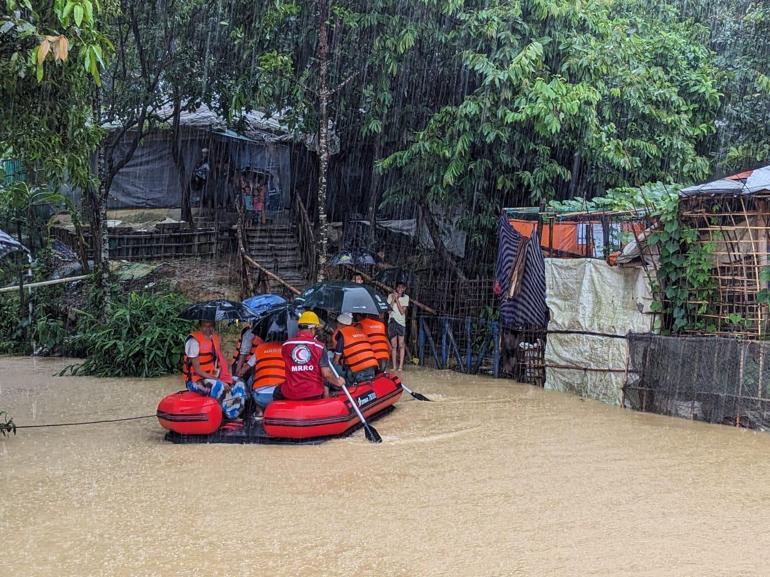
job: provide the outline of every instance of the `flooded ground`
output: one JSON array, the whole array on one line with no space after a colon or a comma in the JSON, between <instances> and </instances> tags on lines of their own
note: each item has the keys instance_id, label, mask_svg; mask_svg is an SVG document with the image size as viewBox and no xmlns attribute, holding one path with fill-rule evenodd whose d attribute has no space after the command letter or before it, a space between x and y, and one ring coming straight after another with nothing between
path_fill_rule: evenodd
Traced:
<instances>
[{"instance_id":1,"label":"flooded ground","mask_svg":"<svg viewBox=\"0 0 770 577\"><path fill-rule=\"evenodd\" d=\"M406 384L438 400L423 404L405 396L395 412L375 423L385 442L381 445L367 444L362 433L318 446L177 446L166 443L155 419L65 428L23 429L16 437L0 441L0 574L25 576L361 576L681 576L767 576L770 548L770 435L631 412L514 383L441 372L413 370L404 374ZM8 409L19 425L64 422L152 414L160 397L179 388L176 378L143 381L52 377L67 361L0 358L0 408Z\"/></svg>"}]
</instances>

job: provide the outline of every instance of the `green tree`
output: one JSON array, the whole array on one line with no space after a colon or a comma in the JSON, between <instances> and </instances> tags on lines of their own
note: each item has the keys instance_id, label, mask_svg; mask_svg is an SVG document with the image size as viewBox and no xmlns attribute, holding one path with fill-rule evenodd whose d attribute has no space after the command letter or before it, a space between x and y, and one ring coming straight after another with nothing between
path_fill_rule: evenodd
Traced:
<instances>
[{"instance_id":1,"label":"green tree","mask_svg":"<svg viewBox=\"0 0 770 577\"><path fill-rule=\"evenodd\" d=\"M770 161L770 61L767 56L770 51L770 4L755 0L725 0L693 3L680 0L676 3L681 7L684 16L695 19L710 27L709 44L716 55L716 63L722 72L718 77L720 89L724 94L718 116L716 133L710 140L710 153L713 157L716 172L723 173L744 170Z\"/></svg>"},{"instance_id":2,"label":"green tree","mask_svg":"<svg viewBox=\"0 0 770 577\"><path fill-rule=\"evenodd\" d=\"M458 203L470 208L463 224L470 230L490 231L501 204L579 195L590 196L624 184L638 185L652 181L689 181L707 176L709 161L697 148L714 129L713 121L719 102L711 53L702 44L703 29L677 20L675 10L658 1L658 11L650 12L648 2L629 0L614 3L525 0L486 3L482 8L447 2L443 10L459 25L447 32L445 41L455 53L455 64L467 73L470 88L459 103L443 105L403 149L384 160L383 169L397 171L398 177L386 195L387 203L415 202L430 219L430 205L443 207ZM445 251L439 251L450 268L460 274ZM472 239L484 243L488 237L478 233Z\"/></svg>"},{"instance_id":3,"label":"green tree","mask_svg":"<svg viewBox=\"0 0 770 577\"><path fill-rule=\"evenodd\" d=\"M91 91L100 81L100 64L103 52L109 48L109 41L97 31L100 5L90 0L58 0L54 2L6 0L0 7L0 99L0 155L21 161L30 186L39 193L58 190L65 182L83 189L91 183L89 160L100 137L100 131L91 121L90 109ZM80 251L83 265L87 267L84 251ZM9 199L14 195L10 191L4 198Z\"/></svg>"}]
</instances>

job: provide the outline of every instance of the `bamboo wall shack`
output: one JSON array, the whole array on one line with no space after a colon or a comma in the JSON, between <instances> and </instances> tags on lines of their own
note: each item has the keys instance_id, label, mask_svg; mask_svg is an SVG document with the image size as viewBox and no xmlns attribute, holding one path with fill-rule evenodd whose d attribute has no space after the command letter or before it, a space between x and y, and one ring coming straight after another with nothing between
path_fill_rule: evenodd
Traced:
<instances>
[{"instance_id":1,"label":"bamboo wall shack","mask_svg":"<svg viewBox=\"0 0 770 577\"><path fill-rule=\"evenodd\" d=\"M754 339L766 339L770 325L768 321L768 307L757 298L761 291L768 288L770 265L768 242L770 238L770 165L710 182L683 189L680 194L679 214L682 224L698 230L699 240L713 260L713 284L711 296L700 308L700 314L709 333L726 336L737 336Z\"/></svg>"}]
</instances>

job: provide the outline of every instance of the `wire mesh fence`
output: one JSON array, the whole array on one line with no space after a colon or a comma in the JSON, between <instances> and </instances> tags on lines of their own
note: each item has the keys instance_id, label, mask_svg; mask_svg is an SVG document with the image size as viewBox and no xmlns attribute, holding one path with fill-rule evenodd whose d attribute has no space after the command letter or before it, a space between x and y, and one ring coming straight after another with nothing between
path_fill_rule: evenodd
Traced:
<instances>
[{"instance_id":1,"label":"wire mesh fence","mask_svg":"<svg viewBox=\"0 0 770 577\"><path fill-rule=\"evenodd\" d=\"M647 334L631 334L628 338L630 355L629 378L624 391L626 405L638 410L704 421L765 430L770 428L770 343L719 337L670 337Z\"/></svg>"}]
</instances>

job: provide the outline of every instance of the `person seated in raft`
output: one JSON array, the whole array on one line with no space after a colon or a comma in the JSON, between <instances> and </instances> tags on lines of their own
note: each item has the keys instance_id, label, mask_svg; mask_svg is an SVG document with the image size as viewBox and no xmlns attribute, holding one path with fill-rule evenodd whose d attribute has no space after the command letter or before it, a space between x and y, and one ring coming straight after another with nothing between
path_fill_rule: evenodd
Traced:
<instances>
[{"instance_id":1,"label":"person seated in raft","mask_svg":"<svg viewBox=\"0 0 770 577\"><path fill-rule=\"evenodd\" d=\"M356 324L367 336L375 357L379 363L378 372L384 372L387 368L388 362L390 359L390 344L387 335L387 329L385 324L378 316L371 315L356 314L354 320Z\"/></svg>"},{"instance_id":2,"label":"person seated in raft","mask_svg":"<svg viewBox=\"0 0 770 577\"><path fill-rule=\"evenodd\" d=\"M281 354L285 364L285 382L279 386L261 388L254 395L257 405L263 409L274 400L308 400L319 399L330 396L328 382L337 386L344 386L345 380L335 375L329 365L326 347L315 335L321 328L321 323L317 314L311 311L306 311L299 316L297 334L282 344Z\"/></svg>"},{"instance_id":3,"label":"person seated in raft","mask_svg":"<svg viewBox=\"0 0 770 577\"><path fill-rule=\"evenodd\" d=\"M261 402L267 396L271 400L275 388L280 386L286 381L285 364L282 354L282 342L261 342L254 350L242 368L242 372L252 371L253 375L251 383L253 397L257 406L254 417L262 417Z\"/></svg>"},{"instance_id":4,"label":"person seated in raft","mask_svg":"<svg viewBox=\"0 0 770 577\"><path fill-rule=\"evenodd\" d=\"M237 418L243 407L246 398L245 387L240 380L233 378L222 354L218 336L214 331L214 321L199 321L199 329L190 334L186 339L183 363L183 376L186 388L191 391L217 399L222 407L224 415L229 419Z\"/></svg>"},{"instance_id":5,"label":"person seated in raft","mask_svg":"<svg viewBox=\"0 0 770 577\"><path fill-rule=\"evenodd\" d=\"M349 313L343 313L337 316L338 328L334 335L334 362L336 366L342 362L344 366L343 370L348 382L353 384L373 380L379 365L367 335L361 327L353 324L353 316Z\"/></svg>"},{"instance_id":6,"label":"person seated in raft","mask_svg":"<svg viewBox=\"0 0 770 577\"><path fill-rule=\"evenodd\" d=\"M241 332L237 342L232 364L232 372L240 378L246 383L247 387L250 386L253 379L253 365L248 365L247 362L254 353L259 345L265 343L260 336L256 334L257 328L255 325L247 325Z\"/></svg>"}]
</instances>

